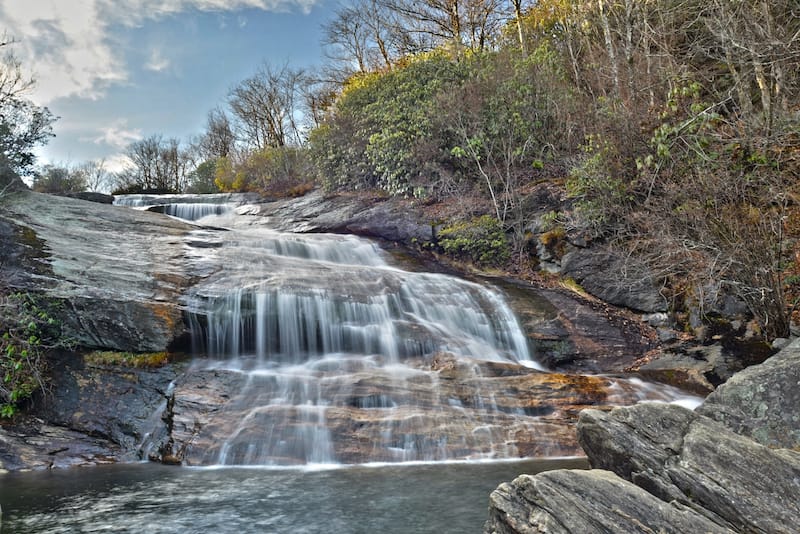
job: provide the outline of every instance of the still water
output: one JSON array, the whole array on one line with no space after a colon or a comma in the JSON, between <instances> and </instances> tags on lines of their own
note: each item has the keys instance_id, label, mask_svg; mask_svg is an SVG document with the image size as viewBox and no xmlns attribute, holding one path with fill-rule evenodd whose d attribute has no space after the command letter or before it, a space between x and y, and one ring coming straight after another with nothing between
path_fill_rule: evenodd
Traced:
<instances>
[{"instance_id":1,"label":"still water","mask_svg":"<svg viewBox=\"0 0 800 534\"><path fill-rule=\"evenodd\" d=\"M232 468L203 469L166 467L152 464L137 464L0 475L0 503L3 507L1 534L22 533L130 532L143 533L250 533L339 534L480 533L487 516L488 496L499 483L511 480L521 473L531 474L550 469L588 467L583 459L479 463L440 463L412 465L355 466L343 468L294 469Z\"/></svg>"}]
</instances>

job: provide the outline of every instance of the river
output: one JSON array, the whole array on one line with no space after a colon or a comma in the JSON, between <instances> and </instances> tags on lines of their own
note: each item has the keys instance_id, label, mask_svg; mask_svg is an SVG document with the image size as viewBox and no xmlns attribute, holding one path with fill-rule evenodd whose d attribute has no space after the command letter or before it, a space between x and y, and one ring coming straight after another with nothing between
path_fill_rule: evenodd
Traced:
<instances>
[{"instance_id":1,"label":"river","mask_svg":"<svg viewBox=\"0 0 800 534\"><path fill-rule=\"evenodd\" d=\"M1 534L22 533L189 533L400 534L418 533L457 534L480 533L487 516L488 497L498 484L512 479L522 472L531 474L549 469L586 467L585 459L501 462L363 466L306 469L266 468L179 468L148 464L138 464L0 475L0 501L3 507Z\"/></svg>"}]
</instances>

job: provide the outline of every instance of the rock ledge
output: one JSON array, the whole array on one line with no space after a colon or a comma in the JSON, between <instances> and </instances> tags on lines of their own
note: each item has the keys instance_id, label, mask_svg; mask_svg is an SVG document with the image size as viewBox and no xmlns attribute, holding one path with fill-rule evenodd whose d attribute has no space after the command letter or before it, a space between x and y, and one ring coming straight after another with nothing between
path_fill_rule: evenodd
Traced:
<instances>
[{"instance_id":1,"label":"rock ledge","mask_svg":"<svg viewBox=\"0 0 800 534\"><path fill-rule=\"evenodd\" d=\"M649 403L603 412L596 410L582 411L578 425L579 440L594 470L586 471L555 471L532 476L524 475L498 488L490 497L489 517L484 532L498 534L612 532L616 533L683 532L797 533L800 510L800 454L798 448L797 387L800 370L800 342L794 343L766 362L743 371L716 392L695 412L673 405Z\"/></svg>"}]
</instances>

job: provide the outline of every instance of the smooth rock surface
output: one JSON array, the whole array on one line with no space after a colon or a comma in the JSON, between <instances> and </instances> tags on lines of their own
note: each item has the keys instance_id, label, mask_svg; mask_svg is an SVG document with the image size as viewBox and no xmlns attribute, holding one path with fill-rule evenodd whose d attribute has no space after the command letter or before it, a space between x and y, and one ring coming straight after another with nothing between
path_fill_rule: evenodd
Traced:
<instances>
[{"instance_id":1,"label":"smooth rock surface","mask_svg":"<svg viewBox=\"0 0 800 534\"><path fill-rule=\"evenodd\" d=\"M277 229L285 231L300 232L315 232L348 233L410 244L415 240L422 242L431 241L434 237L433 227L429 222L422 219L422 213L409 209L405 201L397 199L374 199L366 200L353 196L336 196L326 197L322 191L317 190L298 199L279 200L260 204L257 211L250 214L268 216Z\"/></svg>"},{"instance_id":2,"label":"smooth rock surface","mask_svg":"<svg viewBox=\"0 0 800 534\"><path fill-rule=\"evenodd\" d=\"M178 301L189 282L184 259L184 239L192 227L161 215L79 200L29 192L22 192L0 200L0 245L16 261L0 264L0 271L9 289L35 292L64 305L60 318L69 336L82 346L134 351L163 351L186 331Z\"/></svg>"},{"instance_id":3,"label":"smooth rock surface","mask_svg":"<svg viewBox=\"0 0 800 534\"><path fill-rule=\"evenodd\" d=\"M677 502L665 503L633 484L608 471L594 469L590 471L566 470L551 471L534 476L522 475L510 483L503 484L490 495L490 514L484 532L488 534L536 534L541 533L564 534L591 533L625 534L658 533L728 533L732 532Z\"/></svg>"}]
</instances>

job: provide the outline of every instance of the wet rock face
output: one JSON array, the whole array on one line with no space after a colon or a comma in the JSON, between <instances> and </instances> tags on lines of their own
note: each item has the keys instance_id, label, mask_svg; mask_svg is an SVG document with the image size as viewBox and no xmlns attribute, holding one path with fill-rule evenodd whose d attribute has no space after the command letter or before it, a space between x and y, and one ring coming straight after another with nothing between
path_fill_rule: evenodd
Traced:
<instances>
[{"instance_id":1,"label":"wet rock face","mask_svg":"<svg viewBox=\"0 0 800 534\"><path fill-rule=\"evenodd\" d=\"M421 369L401 379L387 372L327 372L315 380L305 376L286 382L275 376L255 376L224 370L197 371L185 376L175 387L172 413L163 418L172 421L172 454L188 465L261 463L282 464L317 462L362 463L372 461L397 461L559 455L572 455L578 452L573 423L581 407L602 405L606 398L606 380L535 373L520 367L478 370L448 358L435 362L442 367L437 371ZM329 404L325 408L274 401L299 389L312 390Z\"/></svg>"},{"instance_id":2,"label":"wet rock face","mask_svg":"<svg viewBox=\"0 0 800 534\"><path fill-rule=\"evenodd\" d=\"M152 214L74 199L24 192L15 195L0 204L0 225L2 252L14 258L13 262L0 265L4 278L13 289L35 292L54 302L62 303L61 319L70 337L83 346L132 351L162 351L185 331L182 314L178 308L179 298L189 281L182 258L184 237L191 228L178 221Z\"/></svg>"},{"instance_id":3,"label":"wet rock face","mask_svg":"<svg viewBox=\"0 0 800 534\"><path fill-rule=\"evenodd\" d=\"M189 465L263 463L272 464L433 460L575 455L579 453L573 425L580 410L586 407L607 407L610 402L631 401L637 393L632 385L606 378L542 373L515 364L467 361L443 353L428 361L410 362L406 371L354 368L328 369L314 377L305 369L293 378L263 371L252 374L221 369L194 370L178 380L171 401L164 415L165 431L151 450L161 452L152 459L174 458ZM326 399L325 407L287 400L309 394L313 398ZM627 395L619 389L631 388Z\"/></svg>"},{"instance_id":4,"label":"wet rock face","mask_svg":"<svg viewBox=\"0 0 800 534\"><path fill-rule=\"evenodd\" d=\"M602 309L593 308L586 302L564 292L513 285L501 285L517 315L521 325L526 332L537 360L549 369L563 372L582 373L589 372L622 373L649 350L653 348L649 340L642 337L641 326L627 322L622 318L605 314Z\"/></svg>"},{"instance_id":5,"label":"wet rock face","mask_svg":"<svg viewBox=\"0 0 800 534\"><path fill-rule=\"evenodd\" d=\"M59 426L47 424L40 420L31 419L22 424L7 428L0 426L0 472L28 469L44 469L105 464L119 462L121 450L115 443L103 438L95 437Z\"/></svg>"},{"instance_id":6,"label":"wet rock face","mask_svg":"<svg viewBox=\"0 0 800 534\"><path fill-rule=\"evenodd\" d=\"M157 427L162 405L166 403L169 386L179 372L180 366L170 365L157 369L134 369L111 366L84 364L80 357L69 354L61 354L51 360L53 381L48 394L37 399L34 408L34 417L7 422L0 429L0 470L32 469L75 466L138 460L139 447L147 434Z\"/></svg>"}]
</instances>

